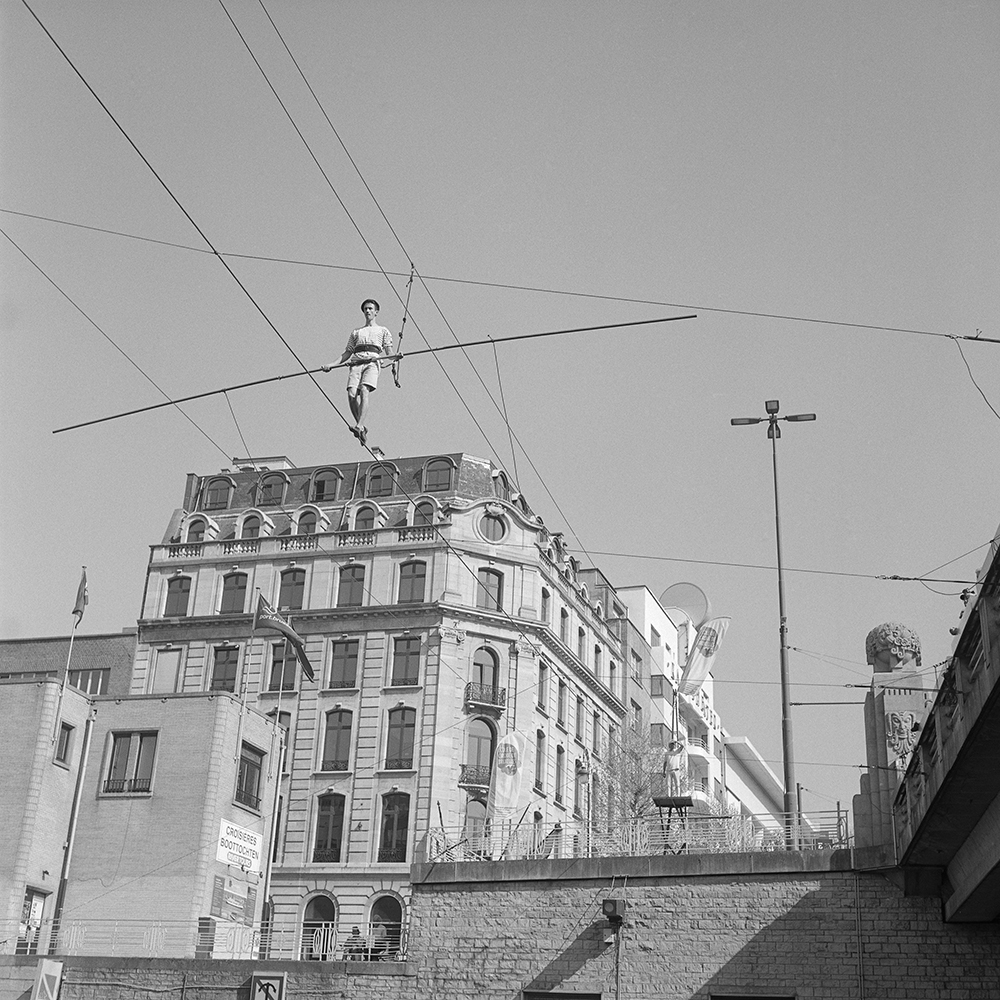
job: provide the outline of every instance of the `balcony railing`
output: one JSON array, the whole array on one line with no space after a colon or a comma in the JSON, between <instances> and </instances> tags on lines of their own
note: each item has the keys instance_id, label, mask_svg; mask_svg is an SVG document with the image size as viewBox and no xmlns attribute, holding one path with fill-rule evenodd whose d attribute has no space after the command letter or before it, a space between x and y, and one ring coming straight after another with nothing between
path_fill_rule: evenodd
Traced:
<instances>
[{"instance_id":1,"label":"balcony railing","mask_svg":"<svg viewBox=\"0 0 1000 1000\"><path fill-rule=\"evenodd\" d=\"M148 793L151 789L151 778L145 777L144 778L118 779L107 778L104 784L104 793Z\"/></svg>"},{"instance_id":2,"label":"balcony railing","mask_svg":"<svg viewBox=\"0 0 1000 1000\"><path fill-rule=\"evenodd\" d=\"M462 764L459 781L459 785L464 787L485 788L489 788L491 779L491 767L487 765Z\"/></svg>"},{"instance_id":3,"label":"balcony railing","mask_svg":"<svg viewBox=\"0 0 1000 1000\"><path fill-rule=\"evenodd\" d=\"M242 555L274 555L291 551L330 550L352 548L366 548L403 543L433 542L449 535L450 525L443 523L438 525L386 527L352 531L331 531L292 535L271 536L265 535L247 539L207 540L196 543L181 543L156 546L153 552L154 562L161 560L172 562L189 559L212 559Z\"/></svg>"},{"instance_id":4,"label":"balcony railing","mask_svg":"<svg viewBox=\"0 0 1000 1000\"><path fill-rule=\"evenodd\" d=\"M57 922L46 919L37 924L0 920L0 954L120 957L131 958L234 958L259 961L401 961L406 959L408 924L390 921L365 923L352 919L337 923L305 922L240 924L218 918L195 921L165 920L74 919L66 917Z\"/></svg>"},{"instance_id":5,"label":"balcony railing","mask_svg":"<svg viewBox=\"0 0 1000 1000\"><path fill-rule=\"evenodd\" d=\"M464 699L467 705L476 705L503 709L506 704L506 689L474 683L466 683Z\"/></svg>"},{"instance_id":6,"label":"balcony railing","mask_svg":"<svg viewBox=\"0 0 1000 1000\"><path fill-rule=\"evenodd\" d=\"M339 771L347 771L349 763L347 759L323 759L321 767L322 771L338 772Z\"/></svg>"},{"instance_id":7,"label":"balcony railing","mask_svg":"<svg viewBox=\"0 0 1000 1000\"><path fill-rule=\"evenodd\" d=\"M377 857L379 863L406 863L406 848L380 848Z\"/></svg>"},{"instance_id":8,"label":"balcony railing","mask_svg":"<svg viewBox=\"0 0 1000 1000\"><path fill-rule=\"evenodd\" d=\"M322 863L326 864L339 863L341 858L341 853L339 847L327 849L317 848L314 849L312 859L313 863Z\"/></svg>"},{"instance_id":9,"label":"balcony railing","mask_svg":"<svg viewBox=\"0 0 1000 1000\"><path fill-rule=\"evenodd\" d=\"M386 758L385 763L385 770L411 770L413 763L412 756L405 758Z\"/></svg>"},{"instance_id":10,"label":"balcony railing","mask_svg":"<svg viewBox=\"0 0 1000 1000\"><path fill-rule=\"evenodd\" d=\"M248 790L238 788L235 795L236 801L253 809L259 809L260 803L260 797Z\"/></svg>"},{"instance_id":11,"label":"balcony railing","mask_svg":"<svg viewBox=\"0 0 1000 1000\"><path fill-rule=\"evenodd\" d=\"M415 861L508 861L554 858L589 858L683 854L756 853L795 850L830 850L850 848L852 841L846 812L809 813L786 824L782 815L766 814L755 816L673 815L669 823L654 810L650 816L629 822L617 822L609 826L605 820L577 818L538 830L513 821L488 823L472 831L468 827L438 828L427 833L418 845Z\"/></svg>"}]
</instances>

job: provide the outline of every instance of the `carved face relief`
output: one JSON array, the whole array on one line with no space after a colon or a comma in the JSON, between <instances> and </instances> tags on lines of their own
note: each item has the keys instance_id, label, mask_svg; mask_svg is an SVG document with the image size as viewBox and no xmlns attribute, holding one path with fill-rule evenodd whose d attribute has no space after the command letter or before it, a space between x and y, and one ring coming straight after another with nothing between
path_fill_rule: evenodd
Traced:
<instances>
[{"instance_id":1,"label":"carved face relief","mask_svg":"<svg viewBox=\"0 0 1000 1000\"><path fill-rule=\"evenodd\" d=\"M897 755L894 763L898 771L903 771L917 741L919 733L919 726L915 713L911 711L892 712L886 713L886 736L888 747Z\"/></svg>"}]
</instances>

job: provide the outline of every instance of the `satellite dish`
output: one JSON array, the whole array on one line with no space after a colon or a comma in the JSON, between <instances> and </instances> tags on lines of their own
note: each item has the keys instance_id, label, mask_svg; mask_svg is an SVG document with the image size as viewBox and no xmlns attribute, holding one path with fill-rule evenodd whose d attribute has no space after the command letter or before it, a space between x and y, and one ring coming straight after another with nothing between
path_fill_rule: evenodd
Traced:
<instances>
[{"instance_id":1,"label":"satellite dish","mask_svg":"<svg viewBox=\"0 0 1000 1000\"><path fill-rule=\"evenodd\" d=\"M706 595L697 585L686 582L681 582L670 586L659 596L659 604L665 609L675 608L681 610L692 622L696 629L706 621L711 611L710 603Z\"/></svg>"}]
</instances>

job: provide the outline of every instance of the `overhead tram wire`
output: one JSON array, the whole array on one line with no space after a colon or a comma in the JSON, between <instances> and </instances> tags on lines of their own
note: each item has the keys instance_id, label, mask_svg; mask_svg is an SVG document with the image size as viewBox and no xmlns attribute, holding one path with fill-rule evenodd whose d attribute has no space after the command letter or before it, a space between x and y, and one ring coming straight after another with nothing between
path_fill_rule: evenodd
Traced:
<instances>
[{"instance_id":1,"label":"overhead tram wire","mask_svg":"<svg viewBox=\"0 0 1000 1000\"><path fill-rule=\"evenodd\" d=\"M872 324L860 324L843 320L726 308L716 306L683 304L626 296L617 296L573 290L494 282L440 275L419 275L425 281L437 282L583 298L626 304L647 305L696 309L701 311L842 327L881 332L909 334L980 343L1000 344L1000 339L976 335L961 335L937 331ZM297 266L328 269L405 278L410 272L377 269L358 266L222 250L217 252L223 257ZM126 232L0 207L0 212L52 223L204 254L213 254L212 250Z\"/></svg>"},{"instance_id":2,"label":"overhead tram wire","mask_svg":"<svg viewBox=\"0 0 1000 1000\"><path fill-rule=\"evenodd\" d=\"M278 330L249 291L218 253L211 242L149 162L111 112L83 76L72 61L31 8L26 0L22 0L23 4L90 92L112 120L116 126L170 197L188 219L222 263L271 328L295 358L345 425L349 426L347 419L314 377L291 346ZM478 581L478 578L461 555L438 528L437 532L446 548L456 556L465 569ZM523 629L505 609L499 606L495 609L511 623L514 628L523 638L527 639ZM397 480L396 484L402 494L414 503L414 498L399 485ZM365 449L375 462L379 461L370 446L364 445ZM498 463L502 465L498 457Z\"/></svg>"},{"instance_id":3,"label":"overhead tram wire","mask_svg":"<svg viewBox=\"0 0 1000 1000\"><path fill-rule=\"evenodd\" d=\"M464 347L491 345L498 343L605 330L662 323L695 318L694 316L674 316L648 320L545 331L502 338L487 338L458 345L449 344L406 353L407 358L453 350ZM316 373L348 367L349 362L262 378L187 396L170 402L181 403L209 397L215 395L307 375L313 377ZM51 433L60 433L162 408L171 403L158 403L56 429ZM405 355L390 355L382 360L398 359ZM503 464L498 458L498 464Z\"/></svg>"},{"instance_id":4,"label":"overhead tram wire","mask_svg":"<svg viewBox=\"0 0 1000 1000\"><path fill-rule=\"evenodd\" d=\"M67 53L54 37L26 0L22 3L77 76L108 116L125 139L149 170L166 193L187 219L250 301L267 324L292 355L316 387L339 415L345 426L350 426L347 420L293 348L233 270L172 190L87 80Z\"/></svg>"},{"instance_id":5,"label":"overhead tram wire","mask_svg":"<svg viewBox=\"0 0 1000 1000\"><path fill-rule=\"evenodd\" d=\"M194 419L181 408L178 401L173 399L90 315L32 258L1 228L0 232L18 251L66 300L92 326L133 366L161 395L165 397L166 402L157 405L161 407L172 406L228 460L228 454Z\"/></svg>"},{"instance_id":6,"label":"overhead tram wire","mask_svg":"<svg viewBox=\"0 0 1000 1000\"><path fill-rule=\"evenodd\" d=\"M415 267L412 256L404 245L401 239L382 208L382 207L344 141L334 124L298 62L263 2L263 0L258 0L259 4L262 9L285 50L315 102L330 128L368 193L380 214L396 241L400 249L405 255L410 264L411 271L410 280L415 272L420 279L421 284L434 306L442 320L451 334L456 344L460 343L459 338L440 305L428 286L424 278ZM582 539L576 531L569 519L538 469L527 451L517 435L513 430L510 424L506 410L506 405L501 409L478 369L463 347L462 352L494 407L500 415L504 422L507 428L509 437L516 441L540 483L566 524L568 528L586 553ZM503 465L496 450L493 446L482 427L472 414L471 410L466 403L459 390L441 364L440 360L435 357L435 359L459 396L460 399L486 440L488 444L493 451L499 465ZM388 275L383 269L383 275L393 288L393 292L399 297L398 293L392 285ZM416 328L429 347L430 346L419 327L415 322ZM517 480L516 465L516 457L514 458L515 470L515 481ZM277 98L278 96L276 91L272 86L271 88ZM380 269L383 265L375 259ZM235 27L237 27L230 16L231 21ZM257 67L261 68L259 62ZM264 73L262 67L260 72ZM290 114L288 119L292 120ZM239 37L243 38L242 33ZM311 148L309 153L312 155ZM247 44L244 38L244 44ZM304 136L302 141L305 142ZM220 0L220 4L224 1ZM520 491L520 484L518 488ZM270 81L268 83L270 87ZM278 98L280 104L280 98ZM589 553L587 553L589 559Z\"/></svg>"},{"instance_id":7,"label":"overhead tram wire","mask_svg":"<svg viewBox=\"0 0 1000 1000\"><path fill-rule=\"evenodd\" d=\"M393 294L406 309L402 297L393 284L374 249L350 211L276 89L225 5L224 0L219 0L220 6L270 90L334 196L349 220L388 284ZM503 465L498 452L491 440L441 361L435 357L436 362L475 425L482 435L498 464ZM414 326L429 349L430 343L414 317ZM413 263L409 261L411 269L415 269Z\"/></svg>"}]
</instances>

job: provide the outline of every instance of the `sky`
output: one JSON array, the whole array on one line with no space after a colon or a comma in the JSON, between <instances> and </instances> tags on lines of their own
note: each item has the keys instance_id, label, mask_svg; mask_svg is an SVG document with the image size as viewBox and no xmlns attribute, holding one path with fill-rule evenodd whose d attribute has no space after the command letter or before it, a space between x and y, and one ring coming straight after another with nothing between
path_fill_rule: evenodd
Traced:
<instances>
[{"instance_id":1,"label":"sky","mask_svg":"<svg viewBox=\"0 0 1000 1000\"><path fill-rule=\"evenodd\" d=\"M986 0L877 2L421 3L176 0L172 3L0 1L0 546L0 638L67 634L81 565L87 565L91 599L80 632L113 632L136 623L150 545L160 543L189 473L211 474L241 455L287 455L298 467L363 458L337 412L305 377L233 393L145 414L55 434L57 429L162 400L253 380L300 370L335 361L369 294L383 303L379 319L398 336L411 262L417 269L403 349L693 314L698 318L545 338L403 360L400 390L385 379L373 401L369 440L391 457L464 451L504 465L542 518L616 585L695 583L732 623L716 664L716 704L728 733L747 737L781 774L778 614L771 446L763 426L731 427L730 417L764 415L764 400L779 399L782 413L816 412L815 423L784 423L777 450L792 702L863 700L865 635L880 622L901 621L920 635L926 669L949 656L963 582L973 580L999 524L1000 346L953 337L1000 337L1000 4ZM805 810L830 810L856 793L865 753L861 705L794 706L794 754ZM41 21L146 160L146 164L37 22ZM341 372L319 380L345 414ZM877 580L888 574L934 577L933 583ZM520 445L512 458L502 406Z\"/></svg>"}]
</instances>

